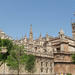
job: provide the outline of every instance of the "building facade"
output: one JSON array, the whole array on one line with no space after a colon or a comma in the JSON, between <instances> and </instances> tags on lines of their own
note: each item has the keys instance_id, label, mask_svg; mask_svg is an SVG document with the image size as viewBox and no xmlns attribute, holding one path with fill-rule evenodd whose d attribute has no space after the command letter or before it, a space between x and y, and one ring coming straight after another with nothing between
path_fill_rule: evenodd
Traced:
<instances>
[{"instance_id":1,"label":"building facade","mask_svg":"<svg viewBox=\"0 0 75 75\"><path fill-rule=\"evenodd\" d=\"M13 42L19 45L24 45L26 50L28 51L25 51L29 54L32 54L36 56L36 60L35 71L33 74L44 74L48 75L46 74L53 75L63 74L67 75L65 74L70 73L73 75L75 74L75 64L73 64L71 56L75 51L75 23L72 23L72 33L73 37L69 37L65 35L62 29L60 31L57 37L55 37L49 36L47 33L45 37L42 37L41 33L39 37L39 38L34 40L33 38L32 25L31 25L30 29L29 38L27 38L26 34L25 37L20 40L13 40ZM10 74L12 72L12 73L16 73L16 72L10 71L8 67L6 67L6 74ZM3 40L3 37L5 37L4 34L5 36L4 32L0 31L0 36ZM0 73L3 73L3 64L0 68ZM23 74L28 74L27 72L23 70L23 71L19 73Z\"/></svg>"}]
</instances>

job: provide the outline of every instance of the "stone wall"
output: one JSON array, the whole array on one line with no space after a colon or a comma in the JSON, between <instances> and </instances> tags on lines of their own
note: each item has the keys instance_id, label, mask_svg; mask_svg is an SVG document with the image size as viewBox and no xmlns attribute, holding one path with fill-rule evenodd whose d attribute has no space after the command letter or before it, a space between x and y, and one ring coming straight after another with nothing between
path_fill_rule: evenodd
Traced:
<instances>
[{"instance_id":1,"label":"stone wall","mask_svg":"<svg viewBox=\"0 0 75 75\"><path fill-rule=\"evenodd\" d=\"M72 73L70 74L75 75L75 65L74 64L66 63L55 63L55 68L54 66L55 73Z\"/></svg>"},{"instance_id":2,"label":"stone wall","mask_svg":"<svg viewBox=\"0 0 75 75\"><path fill-rule=\"evenodd\" d=\"M54 74L54 63L53 59L49 58L40 57L36 57L35 67L32 74L50 74L48 75L53 74ZM13 70L9 68L6 64L5 62L5 64L3 63L0 67L0 74L18 74L18 70ZM21 66L19 73L20 74L31 74L26 71L24 66Z\"/></svg>"}]
</instances>

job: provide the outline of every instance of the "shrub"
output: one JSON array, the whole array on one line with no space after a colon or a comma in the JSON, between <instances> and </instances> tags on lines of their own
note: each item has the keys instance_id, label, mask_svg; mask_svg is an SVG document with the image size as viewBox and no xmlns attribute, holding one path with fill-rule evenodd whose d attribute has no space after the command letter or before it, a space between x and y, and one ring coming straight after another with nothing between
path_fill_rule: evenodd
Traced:
<instances>
[{"instance_id":1,"label":"shrub","mask_svg":"<svg viewBox=\"0 0 75 75\"><path fill-rule=\"evenodd\" d=\"M67 75L73 75L71 73L67 73Z\"/></svg>"}]
</instances>

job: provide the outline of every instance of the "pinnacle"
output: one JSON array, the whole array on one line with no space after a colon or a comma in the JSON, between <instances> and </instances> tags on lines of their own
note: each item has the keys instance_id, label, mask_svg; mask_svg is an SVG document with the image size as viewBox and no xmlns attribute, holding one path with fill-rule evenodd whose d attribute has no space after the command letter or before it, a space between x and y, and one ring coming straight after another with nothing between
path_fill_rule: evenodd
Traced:
<instances>
[{"instance_id":1,"label":"pinnacle","mask_svg":"<svg viewBox=\"0 0 75 75\"><path fill-rule=\"evenodd\" d=\"M61 28L59 34L64 34L63 28L62 30Z\"/></svg>"}]
</instances>

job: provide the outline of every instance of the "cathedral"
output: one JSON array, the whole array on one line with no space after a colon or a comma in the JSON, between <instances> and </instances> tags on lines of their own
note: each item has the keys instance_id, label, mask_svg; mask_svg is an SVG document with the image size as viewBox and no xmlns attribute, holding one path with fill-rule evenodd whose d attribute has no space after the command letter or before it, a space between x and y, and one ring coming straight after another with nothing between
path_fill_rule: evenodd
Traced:
<instances>
[{"instance_id":1,"label":"cathedral","mask_svg":"<svg viewBox=\"0 0 75 75\"><path fill-rule=\"evenodd\" d=\"M73 64L71 56L75 51L75 22L73 22L72 25L72 36L74 37L69 37L66 35L65 35L63 30L61 29L59 33L57 34L60 34L56 37L49 36L47 33L45 37L42 37L41 33L39 37L39 38L34 40L33 37L32 26L31 24L30 29L29 38L27 38L26 34L25 37L19 40L14 40L10 37L5 34L4 32L0 31L0 37L3 39L7 39L7 38L11 40L15 43L19 45L24 45L25 49L26 49L26 53L35 55L36 56L36 60L35 71L33 74L42 75L67 75L67 73L69 73L73 75L75 75L75 64ZM10 74L10 73L7 67L6 66L6 71L5 69L6 74ZM0 75L3 71L3 68L2 67L4 66L1 66L0 69ZM19 74L29 74L25 71L23 71ZM14 71L13 73L15 73Z\"/></svg>"}]
</instances>

